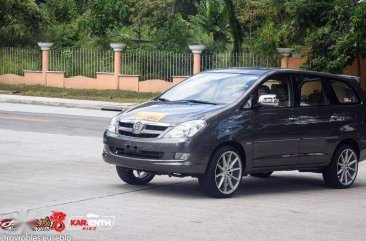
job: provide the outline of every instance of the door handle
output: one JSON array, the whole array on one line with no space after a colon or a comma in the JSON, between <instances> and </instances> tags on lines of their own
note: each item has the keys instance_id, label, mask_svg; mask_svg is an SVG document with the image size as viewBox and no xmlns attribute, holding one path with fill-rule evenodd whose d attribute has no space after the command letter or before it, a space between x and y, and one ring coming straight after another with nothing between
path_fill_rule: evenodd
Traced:
<instances>
[{"instance_id":1,"label":"door handle","mask_svg":"<svg viewBox=\"0 0 366 241\"><path fill-rule=\"evenodd\" d=\"M289 117L288 120L291 121L296 121L297 119L297 117Z\"/></svg>"}]
</instances>

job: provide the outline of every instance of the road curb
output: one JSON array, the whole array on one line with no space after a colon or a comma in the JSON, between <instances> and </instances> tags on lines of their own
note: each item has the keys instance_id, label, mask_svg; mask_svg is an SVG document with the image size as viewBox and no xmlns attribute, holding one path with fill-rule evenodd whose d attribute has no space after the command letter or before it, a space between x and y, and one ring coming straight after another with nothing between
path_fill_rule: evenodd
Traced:
<instances>
[{"instance_id":1,"label":"road curb","mask_svg":"<svg viewBox=\"0 0 366 241\"><path fill-rule=\"evenodd\" d=\"M99 101L81 100L68 99L56 98L38 97L30 96L8 95L0 95L0 102L4 103L25 104L52 106L60 107L73 108L89 109L100 110L121 111L131 107L136 104L132 103L119 103Z\"/></svg>"}]
</instances>

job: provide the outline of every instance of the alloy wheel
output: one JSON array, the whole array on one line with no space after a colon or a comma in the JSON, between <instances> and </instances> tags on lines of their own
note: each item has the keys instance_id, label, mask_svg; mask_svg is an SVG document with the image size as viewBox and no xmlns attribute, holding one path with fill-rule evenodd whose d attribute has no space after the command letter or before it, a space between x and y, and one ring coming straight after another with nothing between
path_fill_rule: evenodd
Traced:
<instances>
[{"instance_id":1,"label":"alloy wheel","mask_svg":"<svg viewBox=\"0 0 366 241\"><path fill-rule=\"evenodd\" d=\"M230 194L236 190L240 183L242 176L242 163L240 158L238 154L233 151L227 151L221 155L217 163L215 171L215 177L216 185L219 191L224 194Z\"/></svg>"},{"instance_id":2,"label":"alloy wheel","mask_svg":"<svg viewBox=\"0 0 366 241\"><path fill-rule=\"evenodd\" d=\"M355 179L357 175L358 163L357 156L355 152L351 149L345 149L341 154L338 159L337 166L337 175L340 182L341 183L346 186L351 184Z\"/></svg>"}]
</instances>

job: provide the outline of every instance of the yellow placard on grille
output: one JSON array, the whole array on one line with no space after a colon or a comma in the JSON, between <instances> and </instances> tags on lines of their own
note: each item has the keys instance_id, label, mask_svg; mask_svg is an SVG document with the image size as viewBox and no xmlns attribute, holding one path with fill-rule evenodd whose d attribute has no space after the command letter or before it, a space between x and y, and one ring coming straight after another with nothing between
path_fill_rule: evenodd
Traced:
<instances>
[{"instance_id":1,"label":"yellow placard on grille","mask_svg":"<svg viewBox=\"0 0 366 241\"><path fill-rule=\"evenodd\" d=\"M134 116L135 118L144 120L153 121L158 121L163 118L166 114L165 113L155 112L137 112Z\"/></svg>"}]
</instances>

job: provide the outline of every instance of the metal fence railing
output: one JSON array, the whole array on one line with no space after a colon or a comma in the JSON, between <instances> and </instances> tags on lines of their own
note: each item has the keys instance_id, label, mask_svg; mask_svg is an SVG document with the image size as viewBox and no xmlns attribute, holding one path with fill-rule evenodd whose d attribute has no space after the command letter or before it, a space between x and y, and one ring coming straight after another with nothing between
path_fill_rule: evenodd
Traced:
<instances>
[{"instance_id":1,"label":"metal fence railing","mask_svg":"<svg viewBox=\"0 0 366 241\"><path fill-rule=\"evenodd\" d=\"M85 76L93 78L96 76L96 72L113 72L113 51L111 50L84 49L79 49L50 50L49 71L64 71L66 77L77 76Z\"/></svg>"},{"instance_id":2,"label":"metal fence railing","mask_svg":"<svg viewBox=\"0 0 366 241\"><path fill-rule=\"evenodd\" d=\"M5 48L0 48L0 74L14 74L23 75L25 70L41 70L41 53L39 49L28 49L8 47L3 47Z\"/></svg>"},{"instance_id":3,"label":"metal fence railing","mask_svg":"<svg viewBox=\"0 0 366 241\"><path fill-rule=\"evenodd\" d=\"M140 75L140 80L157 79L162 79L168 81L172 81L172 76L188 76L192 75L192 68L193 62L191 53L178 53L162 51L140 51L138 52L127 52L123 54L122 63L122 74Z\"/></svg>"},{"instance_id":4,"label":"metal fence railing","mask_svg":"<svg viewBox=\"0 0 366 241\"><path fill-rule=\"evenodd\" d=\"M201 60L202 70L206 70L219 68L234 67L280 67L280 56L272 55L274 56L268 56L250 53L241 53L237 54L229 53L218 53L220 54L208 55L203 54Z\"/></svg>"},{"instance_id":5,"label":"metal fence railing","mask_svg":"<svg viewBox=\"0 0 366 241\"><path fill-rule=\"evenodd\" d=\"M178 53L163 51L127 51L122 54L121 68L122 74L133 75L140 75L140 80L157 79L162 79L168 81L172 81L172 76L188 76L192 75L193 63L193 53ZM49 71L64 71L66 77L77 76L85 76L94 78L97 72L113 72L114 66L114 52L110 50L84 49L75 49L51 50L49 57ZM276 55L270 56L248 53L235 54L229 53L220 53L218 54L203 54L201 60L201 66L202 70L230 67L279 67L280 57ZM25 70L41 70L42 61L40 49L27 49L6 47L0 49L0 74L12 73L22 75Z\"/></svg>"}]
</instances>

